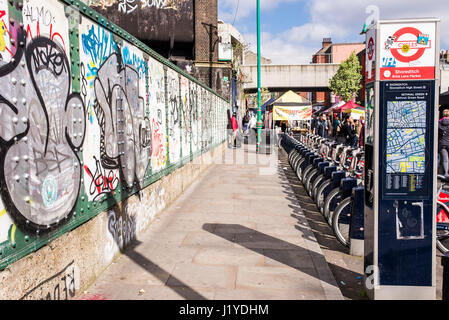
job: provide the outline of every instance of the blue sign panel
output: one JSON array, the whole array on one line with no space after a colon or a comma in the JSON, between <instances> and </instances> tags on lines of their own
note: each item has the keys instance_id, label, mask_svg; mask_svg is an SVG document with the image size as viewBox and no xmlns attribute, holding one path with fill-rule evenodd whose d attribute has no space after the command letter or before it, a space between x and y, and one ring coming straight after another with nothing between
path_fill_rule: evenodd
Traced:
<instances>
[{"instance_id":1,"label":"blue sign panel","mask_svg":"<svg viewBox=\"0 0 449 320\"><path fill-rule=\"evenodd\" d=\"M379 179L378 242L379 285L412 286L432 286L432 234L433 222L431 185L434 177L432 166L434 150L434 131L432 130L434 121L434 107L435 81L398 81L393 82L380 82L380 113L379 132L380 144Z\"/></svg>"}]
</instances>

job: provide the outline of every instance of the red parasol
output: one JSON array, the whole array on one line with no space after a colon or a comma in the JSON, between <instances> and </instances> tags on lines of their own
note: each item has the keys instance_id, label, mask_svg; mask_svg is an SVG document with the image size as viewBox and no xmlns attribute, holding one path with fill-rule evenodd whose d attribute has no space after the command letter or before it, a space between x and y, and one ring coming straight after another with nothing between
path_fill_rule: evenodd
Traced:
<instances>
[{"instance_id":1,"label":"red parasol","mask_svg":"<svg viewBox=\"0 0 449 320\"><path fill-rule=\"evenodd\" d=\"M342 106L334 109L334 112L341 112L345 110L351 109L362 108L364 109L365 108L357 104L352 101L350 101Z\"/></svg>"}]
</instances>

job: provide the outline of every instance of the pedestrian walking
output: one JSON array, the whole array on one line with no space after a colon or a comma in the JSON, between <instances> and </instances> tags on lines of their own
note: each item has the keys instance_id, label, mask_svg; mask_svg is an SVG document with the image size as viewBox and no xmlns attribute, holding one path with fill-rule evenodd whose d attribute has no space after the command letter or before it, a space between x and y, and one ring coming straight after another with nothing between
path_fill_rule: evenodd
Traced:
<instances>
[{"instance_id":1,"label":"pedestrian walking","mask_svg":"<svg viewBox=\"0 0 449 320\"><path fill-rule=\"evenodd\" d=\"M329 124L327 120L327 116L324 114L322 114L319 118L317 126L317 134L320 136L324 138L328 138Z\"/></svg>"},{"instance_id":2,"label":"pedestrian walking","mask_svg":"<svg viewBox=\"0 0 449 320\"><path fill-rule=\"evenodd\" d=\"M287 124L284 120L281 124L281 131L282 133L286 133L287 131Z\"/></svg>"},{"instance_id":3,"label":"pedestrian walking","mask_svg":"<svg viewBox=\"0 0 449 320\"><path fill-rule=\"evenodd\" d=\"M243 129L244 134L248 134L249 120L249 116L247 112L243 118L242 123L242 131Z\"/></svg>"},{"instance_id":4,"label":"pedestrian walking","mask_svg":"<svg viewBox=\"0 0 449 320\"><path fill-rule=\"evenodd\" d=\"M333 137L333 132L334 130L333 125L332 116L326 115L326 119L328 124L328 137L331 138Z\"/></svg>"},{"instance_id":5,"label":"pedestrian walking","mask_svg":"<svg viewBox=\"0 0 449 320\"><path fill-rule=\"evenodd\" d=\"M344 144L348 146L354 146L354 142L356 138L356 134L354 126L354 121L352 117L353 116L348 116L341 127L341 135L344 139Z\"/></svg>"},{"instance_id":6,"label":"pedestrian walking","mask_svg":"<svg viewBox=\"0 0 449 320\"><path fill-rule=\"evenodd\" d=\"M254 134L257 138L257 119L254 113L252 113L250 118L249 125L249 130L252 132L254 132Z\"/></svg>"},{"instance_id":7,"label":"pedestrian walking","mask_svg":"<svg viewBox=\"0 0 449 320\"><path fill-rule=\"evenodd\" d=\"M231 110L227 110L228 123L227 124L227 139L228 147L231 148L232 148L232 144L233 130L232 123Z\"/></svg>"},{"instance_id":8,"label":"pedestrian walking","mask_svg":"<svg viewBox=\"0 0 449 320\"><path fill-rule=\"evenodd\" d=\"M339 119L337 114L334 115L333 126L333 130L332 137L336 138L337 136L337 129L339 132L341 123L340 119Z\"/></svg>"},{"instance_id":9,"label":"pedestrian walking","mask_svg":"<svg viewBox=\"0 0 449 320\"><path fill-rule=\"evenodd\" d=\"M317 130L318 120L316 114L313 114L312 116L311 125L310 129L312 134L317 134Z\"/></svg>"},{"instance_id":10,"label":"pedestrian walking","mask_svg":"<svg viewBox=\"0 0 449 320\"><path fill-rule=\"evenodd\" d=\"M236 140L237 138L238 128L237 115L238 114L234 113L231 120L233 133L232 138L232 146L233 148L237 148Z\"/></svg>"},{"instance_id":11,"label":"pedestrian walking","mask_svg":"<svg viewBox=\"0 0 449 320\"><path fill-rule=\"evenodd\" d=\"M336 128L336 133L335 135L337 143L342 144L346 144L346 132L344 132L343 128L344 124L342 121L338 120L338 125Z\"/></svg>"},{"instance_id":12,"label":"pedestrian walking","mask_svg":"<svg viewBox=\"0 0 449 320\"><path fill-rule=\"evenodd\" d=\"M362 125L360 121L361 120L355 120L354 123L354 127L356 136L355 137L353 143L353 148L358 148L359 146L360 137L361 135Z\"/></svg>"},{"instance_id":13,"label":"pedestrian walking","mask_svg":"<svg viewBox=\"0 0 449 320\"><path fill-rule=\"evenodd\" d=\"M363 116L361 116L360 120L361 126L361 130L359 138L359 144L360 148L364 148L365 132L365 117Z\"/></svg>"},{"instance_id":14,"label":"pedestrian walking","mask_svg":"<svg viewBox=\"0 0 449 320\"><path fill-rule=\"evenodd\" d=\"M447 109L443 111L443 118L439 120L438 129L438 147L440 158L440 164L443 170L443 175L449 179L449 110Z\"/></svg>"}]
</instances>

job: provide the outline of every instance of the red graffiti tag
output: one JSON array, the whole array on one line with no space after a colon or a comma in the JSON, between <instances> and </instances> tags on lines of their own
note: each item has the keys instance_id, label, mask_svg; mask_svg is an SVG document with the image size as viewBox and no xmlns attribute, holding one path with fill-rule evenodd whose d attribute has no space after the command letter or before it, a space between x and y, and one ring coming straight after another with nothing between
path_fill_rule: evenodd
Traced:
<instances>
[{"instance_id":1,"label":"red graffiti tag","mask_svg":"<svg viewBox=\"0 0 449 320\"><path fill-rule=\"evenodd\" d=\"M64 51L66 51L65 44L64 40L61 34L57 32L53 32L53 24L51 24L50 27L50 34L49 38L54 41L57 36L60 40L63 46ZM30 25L28 25L27 28L27 37L30 37L28 38L33 39L33 34ZM38 37L41 35L40 30L40 26L39 21L37 21L36 30L36 37Z\"/></svg>"},{"instance_id":2,"label":"red graffiti tag","mask_svg":"<svg viewBox=\"0 0 449 320\"><path fill-rule=\"evenodd\" d=\"M153 119L152 123L154 132L153 133L153 142L152 149L153 147L153 152L152 156L159 160L159 161L163 161L164 157L163 137L160 131L159 124L158 122Z\"/></svg>"},{"instance_id":3,"label":"red graffiti tag","mask_svg":"<svg viewBox=\"0 0 449 320\"><path fill-rule=\"evenodd\" d=\"M96 159L96 168L94 173L84 164L84 168L88 176L90 177L91 181L89 192L90 195L97 193L96 198L104 194L110 193L110 194L114 195L114 191L118 188L119 183L119 179L116 175L112 170L106 170L102 168L100 162Z\"/></svg>"},{"instance_id":4,"label":"red graffiti tag","mask_svg":"<svg viewBox=\"0 0 449 320\"><path fill-rule=\"evenodd\" d=\"M0 10L0 19L4 16L6 15L6 11L2 10Z\"/></svg>"}]
</instances>

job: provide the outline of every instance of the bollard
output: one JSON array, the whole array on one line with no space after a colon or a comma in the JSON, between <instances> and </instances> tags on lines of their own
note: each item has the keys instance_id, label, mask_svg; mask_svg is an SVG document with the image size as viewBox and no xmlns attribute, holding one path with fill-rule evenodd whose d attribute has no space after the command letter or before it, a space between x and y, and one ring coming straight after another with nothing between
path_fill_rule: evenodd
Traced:
<instances>
[{"instance_id":1,"label":"bollard","mask_svg":"<svg viewBox=\"0 0 449 320\"><path fill-rule=\"evenodd\" d=\"M364 194L365 190L364 187L357 187L353 189L352 198L353 201L350 228L350 255L355 256L364 256Z\"/></svg>"},{"instance_id":2,"label":"bollard","mask_svg":"<svg viewBox=\"0 0 449 320\"><path fill-rule=\"evenodd\" d=\"M449 300L449 252L447 252L442 256L442 260L441 263L443 267L443 276L442 295L442 300Z\"/></svg>"}]
</instances>

